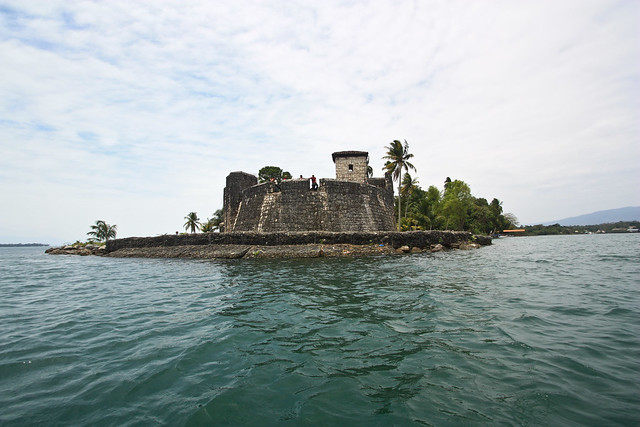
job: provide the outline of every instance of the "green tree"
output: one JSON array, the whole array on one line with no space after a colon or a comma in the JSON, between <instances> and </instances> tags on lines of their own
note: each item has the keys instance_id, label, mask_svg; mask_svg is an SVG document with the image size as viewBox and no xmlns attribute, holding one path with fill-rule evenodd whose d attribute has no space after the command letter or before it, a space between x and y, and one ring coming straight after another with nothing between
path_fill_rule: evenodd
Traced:
<instances>
[{"instance_id":1,"label":"green tree","mask_svg":"<svg viewBox=\"0 0 640 427\"><path fill-rule=\"evenodd\" d=\"M117 225L110 225L102 220L97 220L95 225L90 225L91 231L86 234L98 241L107 241L111 238L115 238L117 234Z\"/></svg>"},{"instance_id":2,"label":"green tree","mask_svg":"<svg viewBox=\"0 0 640 427\"><path fill-rule=\"evenodd\" d=\"M223 209L220 209L215 211L211 218L208 219L205 223L201 225L201 232L212 232L220 230L222 225L224 216Z\"/></svg>"},{"instance_id":3,"label":"green tree","mask_svg":"<svg viewBox=\"0 0 640 427\"><path fill-rule=\"evenodd\" d=\"M517 228L519 223L519 222L516 216L512 213L508 213L504 214L504 216L505 221L506 220L508 229L509 228Z\"/></svg>"},{"instance_id":4,"label":"green tree","mask_svg":"<svg viewBox=\"0 0 640 427\"><path fill-rule=\"evenodd\" d=\"M261 168L258 174L259 183L269 182L271 178L275 179L278 183L282 180L283 172L281 168L276 166L266 166Z\"/></svg>"},{"instance_id":5,"label":"green tree","mask_svg":"<svg viewBox=\"0 0 640 427\"><path fill-rule=\"evenodd\" d=\"M406 172L403 177L402 184L400 192L403 197L404 197L406 201L405 206L405 212L404 217L406 218L410 203L410 197L414 195L414 194L418 188L418 184L419 182L417 178L412 178L410 174Z\"/></svg>"},{"instance_id":6,"label":"green tree","mask_svg":"<svg viewBox=\"0 0 640 427\"><path fill-rule=\"evenodd\" d=\"M472 207L473 200L469 186L461 180L454 180L448 184L442 200L442 212L446 220L445 228L452 226L457 230L464 230L464 225L467 220L468 214Z\"/></svg>"},{"instance_id":7,"label":"green tree","mask_svg":"<svg viewBox=\"0 0 640 427\"><path fill-rule=\"evenodd\" d=\"M452 181L450 177L446 177L446 178L444 182L444 193L446 193Z\"/></svg>"},{"instance_id":8,"label":"green tree","mask_svg":"<svg viewBox=\"0 0 640 427\"><path fill-rule=\"evenodd\" d=\"M430 228L428 229L436 229L443 228L445 219L441 214L442 195L438 188L432 185L428 189L425 195L426 205L427 207L425 213L429 220Z\"/></svg>"},{"instance_id":9,"label":"green tree","mask_svg":"<svg viewBox=\"0 0 640 427\"><path fill-rule=\"evenodd\" d=\"M405 139L404 144L399 140L395 140L386 147L387 151L386 155L382 157L387 161L383 169L387 172L391 174L393 179L398 181L398 232L401 228L401 186L402 182L401 178L404 170L408 171L409 169L416 170L412 163L408 162L414 155L409 153L409 149L407 141Z\"/></svg>"},{"instance_id":10,"label":"green tree","mask_svg":"<svg viewBox=\"0 0 640 427\"><path fill-rule=\"evenodd\" d=\"M471 209L469 223L469 230L476 234L489 234L492 229L492 214L490 206L485 198L477 198L473 197L473 205Z\"/></svg>"},{"instance_id":11,"label":"green tree","mask_svg":"<svg viewBox=\"0 0 640 427\"><path fill-rule=\"evenodd\" d=\"M189 231L190 228L191 232L192 233L197 232L195 231L200 229L201 224L198 217L196 212L191 212L184 218L187 220L184 225L185 230Z\"/></svg>"},{"instance_id":12,"label":"green tree","mask_svg":"<svg viewBox=\"0 0 640 427\"><path fill-rule=\"evenodd\" d=\"M489 205L491 226L491 234L495 233L505 229L505 223L504 218L502 214L503 213L502 202L495 198L494 198Z\"/></svg>"}]
</instances>

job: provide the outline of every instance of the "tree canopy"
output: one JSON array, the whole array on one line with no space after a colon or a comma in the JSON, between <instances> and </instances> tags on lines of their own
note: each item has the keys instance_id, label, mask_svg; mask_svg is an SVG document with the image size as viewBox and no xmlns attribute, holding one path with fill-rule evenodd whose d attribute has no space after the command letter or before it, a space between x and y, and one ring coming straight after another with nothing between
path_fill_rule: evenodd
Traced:
<instances>
[{"instance_id":1,"label":"tree canopy","mask_svg":"<svg viewBox=\"0 0 640 427\"><path fill-rule=\"evenodd\" d=\"M201 225L200 231L204 232L212 232L220 230L222 225L224 216L223 209L217 209L213 214L211 218L207 219L207 221Z\"/></svg>"},{"instance_id":2,"label":"tree canopy","mask_svg":"<svg viewBox=\"0 0 640 427\"><path fill-rule=\"evenodd\" d=\"M184 225L185 230L189 231L190 229L192 234L196 232L196 231L200 229L201 224L198 217L196 212L191 212L184 218L187 220Z\"/></svg>"},{"instance_id":3,"label":"tree canopy","mask_svg":"<svg viewBox=\"0 0 640 427\"><path fill-rule=\"evenodd\" d=\"M405 214L401 221L401 231L440 229L464 230L479 234L492 234L508 228L514 228L517 224L517 220L513 214L503 214L502 207L502 202L495 198L490 203L484 198L473 196L470 186L463 181L447 179L442 190L432 185L425 191L415 182L409 184L409 177L405 177L405 185L401 193L406 199L406 205Z\"/></svg>"},{"instance_id":4,"label":"tree canopy","mask_svg":"<svg viewBox=\"0 0 640 427\"><path fill-rule=\"evenodd\" d=\"M269 182L272 178L279 182L283 179L283 171L280 167L274 166L265 166L259 170L258 177L260 183Z\"/></svg>"},{"instance_id":5,"label":"tree canopy","mask_svg":"<svg viewBox=\"0 0 640 427\"><path fill-rule=\"evenodd\" d=\"M407 141L405 139L404 144L398 140L393 140L387 148L386 146L387 152L383 157L383 159L387 160L383 169L388 173L390 173L393 179L398 181L398 199L397 197L398 213L397 217L398 223L398 230L401 229L401 216L402 181L401 179L403 171L411 169L415 171L416 169L413 164L409 162L409 159L413 158L413 154L409 154L409 149Z\"/></svg>"},{"instance_id":6,"label":"tree canopy","mask_svg":"<svg viewBox=\"0 0 640 427\"><path fill-rule=\"evenodd\" d=\"M86 234L97 241L108 241L108 240L116 237L117 233L117 225L111 225L102 220L97 220L95 224L90 226L91 230Z\"/></svg>"}]
</instances>

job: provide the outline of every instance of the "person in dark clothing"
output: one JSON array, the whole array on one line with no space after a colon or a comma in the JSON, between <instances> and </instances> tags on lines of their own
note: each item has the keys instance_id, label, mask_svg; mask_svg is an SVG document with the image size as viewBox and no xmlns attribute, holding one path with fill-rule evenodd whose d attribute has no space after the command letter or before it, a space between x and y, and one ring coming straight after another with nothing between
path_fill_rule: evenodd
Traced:
<instances>
[{"instance_id":1,"label":"person in dark clothing","mask_svg":"<svg viewBox=\"0 0 640 427\"><path fill-rule=\"evenodd\" d=\"M315 175L312 174L311 178L310 178L312 185L312 190L317 190L318 188L317 180L316 179Z\"/></svg>"}]
</instances>

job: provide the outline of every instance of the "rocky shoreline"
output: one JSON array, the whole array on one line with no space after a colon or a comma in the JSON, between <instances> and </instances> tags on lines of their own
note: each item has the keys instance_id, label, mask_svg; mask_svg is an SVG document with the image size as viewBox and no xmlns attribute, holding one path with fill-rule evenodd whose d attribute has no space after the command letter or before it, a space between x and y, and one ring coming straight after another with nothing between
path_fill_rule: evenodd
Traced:
<instances>
[{"instance_id":1,"label":"rocky shoreline","mask_svg":"<svg viewBox=\"0 0 640 427\"><path fill-rule=\"evenodd\" d=\"M124 248L107 254L104 256L125 258L129 257L144 258L180 258L213 259L264 258L306 258L329 257L349 257L413 253L438 252L450 249L478 249L481 245L474 243L462 243L446 249L441 243L427 249L405 246L395 249L389 246L379 245L363 245L337 244L331 245L319 244L264 246L230 245L194 245L163 247L131 248Z\"/></svg>"},{"instance_id":2,"label":"rocky shoreline","mask_svg":"<svg viewBox=\"0 0 640 427\"><path fill-rule=\"evenodd\" d=\"M87 256L92 255L103 256L107 254L105 246L96 245L90 244L85 245L68 245L57 247L51 247L44 251L48 254L61 255L74 255Z\"/></svg>"},{"instance_id":3,"label":"rocky shoreline","mask_svg":"<svg viewBox=\"0 0 640 427\"><path fill-rule=\"evenodd\" d=\"M97 255L110 257L221 259L256 258L304 258L327 257L347 257L434 252L457 249L473 249L492 244L489 236L476 236L468 232L446 231L415 231L413 232L319 232L265 233L248 232L232 233L205 233L185 235L167 235L152 237L133 237L108 241L105 247L90 245L76 247L72 245L58 248L50 248L45 252L53 254Z\"/></svg>"}]
</instances>

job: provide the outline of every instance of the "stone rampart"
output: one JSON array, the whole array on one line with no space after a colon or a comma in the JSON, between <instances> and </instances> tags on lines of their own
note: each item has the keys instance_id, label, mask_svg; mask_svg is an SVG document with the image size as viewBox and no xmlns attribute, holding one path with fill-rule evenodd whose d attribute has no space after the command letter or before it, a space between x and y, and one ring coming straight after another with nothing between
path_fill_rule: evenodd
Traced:
<instances>
[{"instance_id":1,"label":"stone rampart","mask_svg":"<svg viewBox=\"0 0 640 427\"><path fill-rule=\"evenodd\" d=\"M256 185L258 181L256 176L243 172L231 172L226 179L226 184L223 197L224 209L224 214L223 223L227 226L235 221L242 198L242 194L244 190Z\"/></svg>"},{"instance_id":2,"label":"stone rampart","mask_svg":"<svg viewBox=\"0 0 640 427\"><path fill-rule=\"evenodd\" d=\"M393 193L390 186L381 185L387 181L375 182L379 185L320 178L318 190L311 190L307 179L284 180L279 186L269 183L260 184L244 189L235 219L229 219L228 231L288 232L305 231L332 231L336 232L359 231L380 231L394 229L393 214Z\"/></svg>"},{"instance_id":3,"label":"stone rampart","mask_svg":"<svg viewBox=\"0 0 640 427\"><path fill-rule=\"evenodd\" d=\"M321 231L299 232L270 232L266 233L254 232L210 233L185 234L181 235L164 235L152 237L133 237L111 240L106 243L106 252L112 252L123 249L184 246L229 245L262 246L306 245L317 244L384 245L396 249L404 246L427 249L432 245L439 244L446 248L454 248L462 243L473 242L482 245L491 245L491 238L486 236L474 236L470 232L460 231L438 231L389 232L333 232Z\"/></svg>"}]
</instances>

